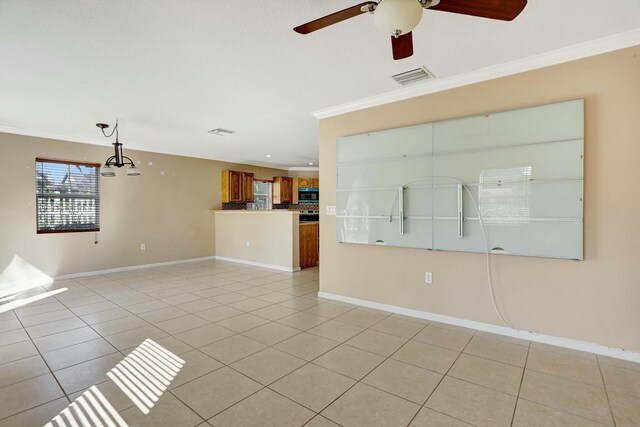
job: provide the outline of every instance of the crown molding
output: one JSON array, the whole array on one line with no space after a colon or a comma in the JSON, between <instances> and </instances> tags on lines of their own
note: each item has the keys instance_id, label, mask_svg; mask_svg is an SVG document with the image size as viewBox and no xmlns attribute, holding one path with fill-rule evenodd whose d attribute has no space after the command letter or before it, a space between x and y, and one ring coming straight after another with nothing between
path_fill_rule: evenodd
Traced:
<instances>
[{"instance_id":1,"label":"crown molding","mask_svg":"<svg viewBox=\"0 0 640 427\"><path fill-rule=\"evenodd\" d=\"M481 69L462 74L435 80L392 91L312 112L317 119L323 119L347 113L434 93L520 73L576 60L634 46L640 44L640 28L594 40L570 46L560 49Z\"/></svg>"}]
</instances>

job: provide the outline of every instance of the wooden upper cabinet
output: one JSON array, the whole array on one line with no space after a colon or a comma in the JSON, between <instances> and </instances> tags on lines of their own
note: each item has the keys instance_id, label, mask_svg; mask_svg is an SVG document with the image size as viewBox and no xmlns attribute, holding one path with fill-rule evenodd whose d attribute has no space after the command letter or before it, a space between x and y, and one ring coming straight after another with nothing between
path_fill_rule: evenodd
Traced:
<instances>
[{"instance_id":1,"label":"wooden upper cabinet","mask_svg":"<svg viewBox=\"0 0 640 427\"><path fill-rule=\"evenodd\" d=\"M301 188L310 188L312 187L312 183L310 178L298 178L298 187Z\"/></svg>"},{"instance_id":2,"label":"wooden upper cabinet","mask_svg":"<svg viewBox=\"0 0 640 427\"><path fill-rule=\"evenodd\" d=\"M250 173L242 172L242 201L248 203L254 203L254 174Z\"/></svg>"},{"instance_id":3,"label":"wooden upper cabinet","mask_svg":"<svg viewBox=\"0 0 640 427\"><path fill-rule=\"evenodd\" d=\"M298 178L298 187L301 188L319 188L319 179L317 178Z\"/></svg>"},{"instance_id":4,"label":"wooden upper cabinet","mask_svg":"<svg viewBox=\"0 0 640 427\"><path fill-rule=\"evenodd\" d=\"M273 204L282 204L293 203L293 178L289 177L277 176L279 177L274 177L273 188Z\"/></svg>"},{"instance_id":5,"label":"wooden upper cabinet","mask_svg":"<svg viewBox=\"0 0 640 427\"><path fill-rule=\"evenodd\" d=\"M254 174L252 173L226 170L222 172L221 186L222 194L222 203L228 203L233 202L238 203L253 202L253 186Z\"/></svg>"},{"instance_id":6,"label":"wooden upper cabinet","mask_svg":"<svg viewBox=\"0 0 640 427\"><path fill-rule=\"evenodd\" d=\"M299 178L293 178L292 198L292 204L298 204L299 202L299 189L300 187L299 182Z\"/></svg>"}]
</instances>

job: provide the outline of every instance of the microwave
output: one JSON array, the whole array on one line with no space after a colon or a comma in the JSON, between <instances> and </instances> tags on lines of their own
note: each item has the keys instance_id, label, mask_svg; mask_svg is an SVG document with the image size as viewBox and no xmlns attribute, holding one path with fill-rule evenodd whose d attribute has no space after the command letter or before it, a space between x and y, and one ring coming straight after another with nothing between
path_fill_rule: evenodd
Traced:
<instances>
[{"instance_id":1,"label":"microwave","mask_svg":"<svg viewBox=\"0 0 640 427\"><path fill-rule=\"evenodd\" d=\"M298 197L299 203L319 203L319 189L315 188L300 188L298 192Z\"/></svg>"}]
</instances>

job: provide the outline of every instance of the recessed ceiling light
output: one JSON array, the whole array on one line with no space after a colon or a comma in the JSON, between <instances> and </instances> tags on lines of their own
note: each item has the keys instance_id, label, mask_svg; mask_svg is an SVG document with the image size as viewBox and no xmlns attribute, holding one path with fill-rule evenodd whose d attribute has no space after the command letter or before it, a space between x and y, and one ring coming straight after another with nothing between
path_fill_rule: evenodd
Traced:
<instances>
[{"instance_id":1,"label":"recessed ceiling light","mask_svg":"<svg viewBox=\"0 0 640 427\"><path fill-rule=\"evenodd\" d=\"M309 162L308 165L312 166L314 163L313 162Z\"/></svg>"},{"instance_id":2,"label":"recessed ceiling light","mask_svg":"<svg viewBox=\"0 0 640 427\"><path fill-rule=\"evenodd\" d=\"M230 135L234 133L234 131L226 129L221 128L218 128L210 130L207 132L214 135L221 136Z\"/></svg>"},{"instance_id":3,"label":"recessed ceiling light","mask_svg":"<svg viewBox=\"0 0 640 427\"><path fill-rule=\"evenodd\" d=\"M266 155L267 158L271 158L271 155L269 154Z\"/></svg>"}]
</instances>

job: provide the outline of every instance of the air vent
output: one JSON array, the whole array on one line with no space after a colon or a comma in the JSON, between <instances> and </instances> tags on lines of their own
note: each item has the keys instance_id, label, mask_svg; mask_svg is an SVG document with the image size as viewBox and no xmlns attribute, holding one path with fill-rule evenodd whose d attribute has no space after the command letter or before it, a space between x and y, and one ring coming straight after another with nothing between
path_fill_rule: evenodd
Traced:
<instances>
[{"instance_id":1,"label":"air vent","mask_svg":"<svg viewBox=\"0 0 640 427\"><path fill-rule=\"evenodd\" d=\"M210 130L207 132L214 135L221 136L230 135L234 133L234 131L229 130L221 128L218 128Z\"/></svg>"},{"instance_id":2,"label":"air vent","mask_svg":"<svg viewBox=\"0 0 640 427\"><path fill-rule=\"evenodd\" d=\"M426 80L436 78L429 70L424 67L408 71L398 74L392 76L393 80L400 84L404 86L407 85Z\"/></svg>"}]
</instances>

